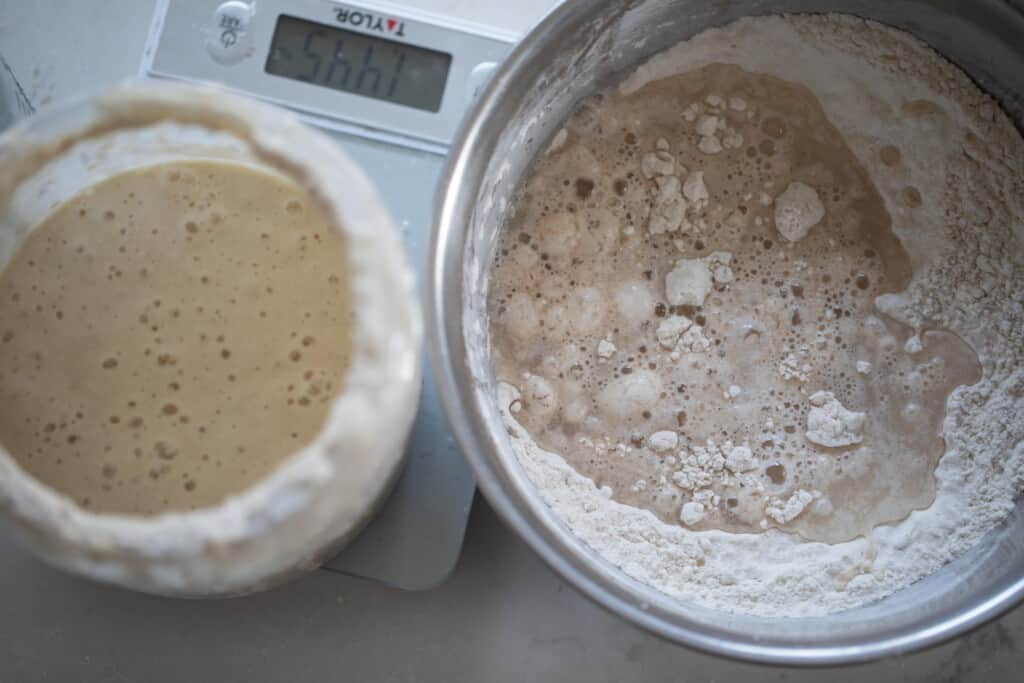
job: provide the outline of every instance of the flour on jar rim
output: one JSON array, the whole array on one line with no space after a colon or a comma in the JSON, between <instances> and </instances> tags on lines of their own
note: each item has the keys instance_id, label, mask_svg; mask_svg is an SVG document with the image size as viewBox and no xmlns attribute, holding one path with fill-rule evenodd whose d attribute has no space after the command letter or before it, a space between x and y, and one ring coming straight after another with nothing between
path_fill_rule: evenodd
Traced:
<instances>
[{"instance_id":1,"label":"flour on jar rim","mask_svg":"<svg viewBox=\"0 0 1024 683\"><path fill-rule=\"evenodd\" d=\"M491 279L492 342L499 397L514 451L543 498L584 543L627 574L681 600L740 613L793 616L829 613L873 602L931 573L966 551L1010 512L1024 480L1021 412L1022 262L1015 235L1024 217L1024 143L1005 115L960 72L907 34L851 17L828 15L748 19L707 32L652 59L619 86L580 105L601 136L566 122L561 148L541 159L522 191L515 217L505 228ZM572 215L576 239L610 228L618 237L598 250L546 250L542 225L558 213ZM544 377L561 401L587 416L568 424L563 411L510 414L508 407L529 399L522 369ZM573 331L561 323L574 290L590 288L605 305L593 332ZM537 316L533 334L516 333L521 304L525 299ZM515 269L523 249L537 254L533 270ZM601 353L601 342L615 347L613 357ZM593 160L585 169L571 159Z\"/></svg>"}]
</instances>

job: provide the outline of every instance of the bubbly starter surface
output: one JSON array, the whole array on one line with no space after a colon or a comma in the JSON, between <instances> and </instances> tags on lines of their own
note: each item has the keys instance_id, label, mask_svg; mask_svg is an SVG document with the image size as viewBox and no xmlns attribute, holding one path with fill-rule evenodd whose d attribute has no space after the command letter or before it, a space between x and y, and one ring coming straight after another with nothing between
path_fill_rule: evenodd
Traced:
<instances>
[{"instance_id":1,"label":"bubbly starter surface","mask_svg":"<svg viewBox=\"0 0 1024 683\"><path fill-rule=\"evenodd\" d=\"M0 278L0 442L29 473L93 511L147 515L214 505L254 484L318 433L333 399L341 387L350 358L353 324L343 239L307 193L291 181L240 165L201 161L158 165L116 176L64 203L27 237Z\"/></svg>"},{"instance_id":2,"label":"bubbly starter surface","mask_svg":"<svg viewBox=\"0 0 1024 683\"><path fill-rule=\"evenodd\" d=\"M913 262L891 230L890 215L867 173L806 86L720 64L651 83L626 97L613 90L583 103L534 170L500 239L488 300L497 379L513 384L522 395L510 410L541 447L558 453L617 501L650 510L664 521L693 528L748 532L780 527L817 541L843 542L930 505L935 495L934 469L945 448L940 431L950 391L981 377L976 355L958 337L940 329L915 332L876 312L875 297L907 287ZM921 205L920 189L908 185L901 194L910 211ZM902 163L898 146L881 148L881 162L892 167Z\"/></svg>"}]
</instances>

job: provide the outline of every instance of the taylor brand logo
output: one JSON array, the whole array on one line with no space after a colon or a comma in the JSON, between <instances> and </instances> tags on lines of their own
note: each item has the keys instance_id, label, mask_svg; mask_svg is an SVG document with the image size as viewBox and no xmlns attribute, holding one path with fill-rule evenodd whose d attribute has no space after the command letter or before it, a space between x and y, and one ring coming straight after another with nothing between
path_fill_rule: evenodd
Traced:
<instances>
[{"instance_id":1,"label":"taylor brand logo","mask_svg":"<svg viewBox=\"0 0 1024 683\"><path fill-rule=\"evenodd\" d=\"M392 35L399 37L404 37L404 21L366 11L354 10L339 7L334 10L338 22L356 28L362 28Z\"/></svg>"}]
</instances>

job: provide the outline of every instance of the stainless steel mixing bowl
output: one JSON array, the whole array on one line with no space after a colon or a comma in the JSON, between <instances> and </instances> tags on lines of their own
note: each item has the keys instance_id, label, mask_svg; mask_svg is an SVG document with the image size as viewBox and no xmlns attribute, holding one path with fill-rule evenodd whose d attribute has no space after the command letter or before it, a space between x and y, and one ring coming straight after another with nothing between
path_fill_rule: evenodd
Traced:
<instances>
[{"instance_id":1,"label":"stainless steel mixing bowl","mask_svg":"<svg viewBox=\"0 0 1024 683\"><path fill-rule=\"evenodd\" d=\"M603 560L568 531L544 503L519 466L498 413L482 315L486 294L485 271L515 189L578 100L613 82L656 53L707 28L749 15L786 12L846 12L870 18L910 31L955 62L1001 102L1020 127L1024 119L1024 7L1020 2L935 0L590 0L565 3L543 19L511 54L464 123L440 188L430 251L427 306L433 368L455 433L476 474L479 486L493 507L553 569L587 596L630 621L676 642L736 658L788 664L830 664L867 660L929 646L962 633L1006 611L1024 597L1024 503L972 551L935 574L875 604L824 617L783 619L735 615L676 600L633 580Z\"/></svg>"}]
</instances>

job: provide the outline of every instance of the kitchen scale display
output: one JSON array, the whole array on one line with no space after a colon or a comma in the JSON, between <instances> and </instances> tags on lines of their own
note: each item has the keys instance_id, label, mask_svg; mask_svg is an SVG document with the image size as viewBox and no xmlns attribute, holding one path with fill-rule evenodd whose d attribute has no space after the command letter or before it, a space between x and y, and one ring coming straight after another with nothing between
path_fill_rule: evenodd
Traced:
<instances>
[{"instance_id":1,"label":"kitchen scale display","mask_svg":"<svg viewBox=\"0 0 1024 683\"><path fill-rule=\"evenodd\" d=\"M435 190L448 147L465 112L518 37L400 5L335 3L328 0L159 0L140 69L144 77L209 82L286 107L310 123L327 131L372 180L399 226L410 258L422 276ZM454 568L459 556L475 485L449 431L429 370L425 368L423 394L408 448L407 463L395 489L375 521L325 568L411 590L427 589L441 583Z\"/></svg>"},{"instance_id":2,"label":"kitchen scale display","mask_svg":"<svg viewBox=\"0 0 1024 683\"><path fill-rule=\"evenodd\" d=\"M439 110L452 59L449 54L335 28L282 15L277 22L265 68L268 73L432 112Z\"/></svg>"},{"instance_id":3,"label":"kitchen scale display","mask_svg":"<svg viewBox=\"0 0 1024 683\"><path fill-rule=\"evenodd\" d=\"M141 68L145 76L220 83L232 89L290 108L320 127L445 155L462 116L516 40L516 36L445 17L429 15L407 7L379 4L354 5L323 0L160 0Z\"/></svg>"}]
</instances>

